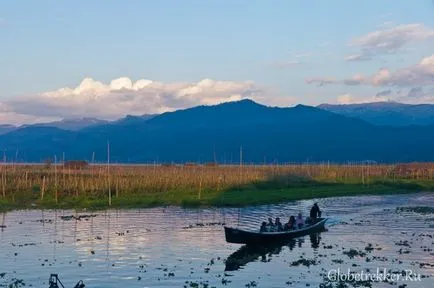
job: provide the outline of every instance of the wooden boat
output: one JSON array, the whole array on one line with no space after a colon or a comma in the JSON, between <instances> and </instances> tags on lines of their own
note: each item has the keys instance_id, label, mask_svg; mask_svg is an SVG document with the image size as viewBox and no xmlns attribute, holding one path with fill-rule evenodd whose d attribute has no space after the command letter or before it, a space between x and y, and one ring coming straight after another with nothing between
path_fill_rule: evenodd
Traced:
<instances>
[{"instance_id":1,"label":"wooden boat","mask_svg":"<svg viewBox=\"0 0 434 288\"><path fill-rule=\"evenodd\" d=\"M324 225L328 218L319 218L314 224L298 229L288 231L278 232L269 232L249 231L236 228L224 227L226 240L228 243L247 244L259 244L261 245L269 243L284 242L290 239L307 235L317 232L324 231Z\"/></svg>"}]
</instances>

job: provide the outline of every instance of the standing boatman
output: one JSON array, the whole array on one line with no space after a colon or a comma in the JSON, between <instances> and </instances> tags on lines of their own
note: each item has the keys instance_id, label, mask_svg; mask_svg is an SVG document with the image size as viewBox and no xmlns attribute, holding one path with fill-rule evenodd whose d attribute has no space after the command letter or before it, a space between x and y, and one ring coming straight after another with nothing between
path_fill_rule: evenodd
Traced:
<instances>
[{"instance_id":1,"label":"standing boatman","mask_svg":"<svg viewBox=\"0 0 434 288\"><path fill-rule=\"evenodd\" d=\"M317 219L321 217L321 212L319 208L317 203L314 203L314 204L311 209L310 212L310 218L312 221L316 221Z\"/></svg>"}]
</instances>

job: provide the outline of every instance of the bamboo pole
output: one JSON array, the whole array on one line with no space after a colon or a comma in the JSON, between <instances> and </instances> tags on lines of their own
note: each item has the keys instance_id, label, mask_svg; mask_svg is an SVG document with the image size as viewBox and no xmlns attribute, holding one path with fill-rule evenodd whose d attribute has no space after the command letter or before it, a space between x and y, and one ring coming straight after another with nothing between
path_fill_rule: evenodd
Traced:
<instances>
[{"instance_id":1,"label":"bamboo pole","mask_svg":"<svg viewBox=\"0 0 434 288\"><path fill-rule=\"evenodd\" d=\"M4 151L3 161L2 174L2 190L3 198L7 197L6 196L6 178L6 167L7 169L6 162L6 155Z\"/></svg>"},{"instance_id":2,"label":"bamboo pole","mask_svg":"<svg viewBox=\"0 0 434 288\"><path fill-rule=\"evenodd\" d=\"M41 200L45 199L44 198L45 190L45 186L46 178L44 175L43 178L41 192Z\"/></svg>"},{"instance_id":3,"label":"bamboo pole","mask_svg":"<svg viewBox=\"0 0 434 288\"><path fill-rule=\"evenodd\" d=\"M54 162L55 178L55 201L57 205L58 203L58 197L57 176L57 157L55 154L54 158Z\"/></svg>"},{"instance_id":4,"label":"bamboo pole","mask_svg":"<svg viewBox=\"0 0 434 288\"><path fill-rule=\"evenodd\" d=\"M198 199L201 200L202 185L203 175L203 170L200 175L201 175L200 178L199 186Z\"/></svg>"},{"instance_id":5,"label":"bamboo pole","mask_svg":"<svg viewBox=\"0 0 434 288\"><path fill-rule=\"evenodd\" d=\"M110 174L110 144L108 140L107 143L107 166L108 182L108 186L109 202L109 206L111 206L112 202L111 195L111 191Z\"/></svg>"},{"instance_id":6,"label":"bamboo pole","mask_svg":"<svg viewBox=\"0 0 434 288\"><path fill-rule=\"evenodd\" d=\"M63 152L62 155L62 172L63 184L63 188L64 190L66 185L65 172L65 152Z\"/></svg>"}]
</instances>

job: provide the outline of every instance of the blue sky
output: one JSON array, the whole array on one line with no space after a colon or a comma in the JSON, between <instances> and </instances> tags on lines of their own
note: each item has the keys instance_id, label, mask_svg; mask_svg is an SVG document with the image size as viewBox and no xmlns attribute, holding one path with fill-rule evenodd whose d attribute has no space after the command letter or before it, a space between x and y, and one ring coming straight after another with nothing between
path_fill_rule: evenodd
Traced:
<instances>
[{"instance_id":1,"label":"blue sky","mask_svg":"<svg viewBox=\"0 0 434 288\"><path fill-rule=\"evenodd\" d=\"M32 1L6 0L0 2L0 102L4 114L0 120L7 123L12 116L25 122L37 119L71 117L91 115L112 118L132 113L149 113L217 102L226 98L250 97L266 104L284 106L299 103L314 105L322 103L375 101L378 93L387 95L387 99L418 102L431 102L433 95L434 66L417 67L423 59L434 55L434 2L430 0L410 1L286 1L172 0L148 1L144 0L112 1L104 0L48 1ZM123 98L133 98L140 93L135 103L112 103L114 96L122 93L109 87L104 91L101 87L120 77L126 77L132 80L148 79L160 84L151 87L159 96L130 87L127 78L122 78ZM60 95L64 102L50 102L45 94L66 87L71 89ZM78 108L70 116L61 106L67 107L98 102L97 97L101 102L93 109ZM380 69L388 69L388 78L379 82L374 80ZM86 82L93 90L74 89L86 78L92 78L94 82ZM416 100L407 97L413 87L424 92ZM413 74L418 71L418 79L413 83L404 83L403 78ZM106 115L97 111L106 104L113 112ZM204 88L198 84L204 79L211 79ZM35 112L22 103L34 103ZM168 99L160 98L169 93L178 95ZM136 108L138 102L148 102L145 106ZM349 79L357 79L356 83L347 84ZM179 89L184 89L181 94L186 96L181 100ZM188 95L186 88L195 92ZM112 97L101 96L103 92Z\"/></svg>"}]
</instances>

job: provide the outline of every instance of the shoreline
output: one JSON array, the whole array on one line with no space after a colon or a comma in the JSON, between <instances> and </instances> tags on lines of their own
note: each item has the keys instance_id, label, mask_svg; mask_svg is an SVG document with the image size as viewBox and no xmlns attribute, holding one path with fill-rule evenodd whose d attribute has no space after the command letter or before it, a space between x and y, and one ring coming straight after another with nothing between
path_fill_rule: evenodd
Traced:
<instances>
[{"instance_id":1,"label":"shoreline","mask_svg":"<svg viewBox=\"0 0 434 288\"><path fill-rule=\"evenodd\" d=\"M36 198L25 198L29 194L14 195L14 202L9 199L0 198L0 213L21 210L53 210L62 209L82 211L94 211L112 209L129 209L163 207L171 206L185 208L228 207L242 207L282 203L294 201L335 197L381 195L394 195L424 192L432 193L431 185L415 181L405 182L401 181L393 183L352 184L336 183L322 183L318 185L310 185L298 187L272 188L262 188L240 187L223 191L210 190L201 191L202 195L198 195L196 190L180 190L150 195L145 193L136 195L113 196L111 207L108 202L108 197L102 198L95 198L79 196L61 197L57 205L53 197L47 197L42 201Z\"/></svg>"}]
</instances>

